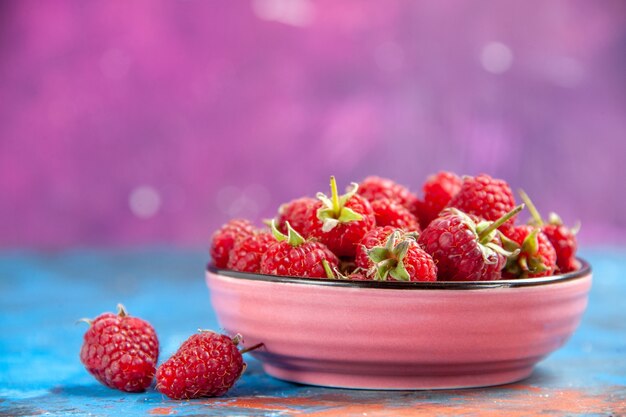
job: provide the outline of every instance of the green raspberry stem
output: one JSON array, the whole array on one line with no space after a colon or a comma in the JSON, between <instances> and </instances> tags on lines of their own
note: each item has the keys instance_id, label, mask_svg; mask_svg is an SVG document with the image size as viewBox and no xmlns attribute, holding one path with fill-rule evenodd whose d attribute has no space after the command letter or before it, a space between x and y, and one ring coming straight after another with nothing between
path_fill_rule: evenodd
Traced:
<instances>
[{"instance_id":1,"label":"green raspberry stem","mask_svg":"<svg viewBox=\"0 0 626 417\"><path fill-rule=\"evenodd\" d=\"M338 192L336 180L334 176L331 176L330 179L331 195L332 207L335 218L338 218L340 214L341 210L341 205L340 205Z\"/></svg>"},{"instance_id":2,"label":"green raspberry stem","mask_svg":"<svg viewBox=\"0 0 626 417\"><path fill-rule=\"evenodd\" d=\"M530 198L524 190L520 189L519 188L518 192L530 212L532 217L539 227L543 226L544 222L539 212L534 204Z\"/></svg>"},{"instance_id":3,"label":"green raspberry stem","mask_svg":"<svg viewBox=\"0 0 626 417\"><path fill-rule=\"evenodd\" d=\"M330 265L326 259L323 259L322 262L323 267L325 272L328 279L335 279L335 277Z\"/></svg>"},{"instance_id":4,"label":"green raspberry stem","mask_svg":"<svg viewBox=\"0 0 626 417\"><path fill-rule=\"evenodd\" d=\"M487 243L482 240L488 239L491 233L495 231L498 228L520 212L524 208L524 204L520 204L512 210L507 213L492 223L487 227L478 233L478 240L482 243Z\"/></svg>"},{"instance_id":5,"label":"green raspberry stem","mask_svg":"<svg viewBox=\"0 0 626 417\"><path fill-rule=\"evenodd\" d=\"M257 349L265 345L263 344L265 343L259 343L257 344L252 346L248 348L242 349L240 352L242 355L246 353Z\"/></svg>"},{"instance_id":6,"label":"green raspberry stem","mask_svg":"<svg viewBox=\"0 0 626 417\"><path fill-rule=\"evenodd\" d=\"M306 240L296 231L292 228L288 221L285 222L288 232L287 236L279 231L276 225L276 221L273 219L271 222L271 227L272 233L275 239L280 242L283 241L287 241L291 246L296 247L306 242Z\"/></svg>"}]
</instances>

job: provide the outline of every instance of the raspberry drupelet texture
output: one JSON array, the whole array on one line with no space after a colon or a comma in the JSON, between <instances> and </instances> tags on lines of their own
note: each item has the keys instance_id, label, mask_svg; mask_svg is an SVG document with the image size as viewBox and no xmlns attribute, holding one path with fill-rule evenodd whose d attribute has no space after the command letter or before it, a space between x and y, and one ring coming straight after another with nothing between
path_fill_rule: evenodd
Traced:
<instances>
[{"instance_id":1,"label":"raspberry drupelet texture","mask_svg":"<svg viewBox=\"0 0 626 417\"><path fill-rule=\"evenodd\" d=\"M221 268L227 268L230 252L234 246L237 240L251 235L255 233L255 228L249 220L239 219L233 219L225 224L212 235L211 256L216 267Z\"/></svg>"},{"instance_id":2,"label":"raspberry drupelet texture","mask_svg":"<svg viewBox=\"0 0 626 417\"><path fill-rule=\"evenodd\" d=\"M330 198L318 192L318 202L315 209L310 215L305 234L309 238L316 240L324 244L339 257L353 257L356 251L356 246L366 232L376 226L374 213L370 204L366 199L356 194L359 186L354 183L346 194L339 197L335 178L331 176L331 194Z\"/></svg>"},{"instance_id":3,"label":"raspberry drupelet texture","mask_svg":"<svg viewBox=\"0 0 626 417\"><path fill-rule=\"evenodd\" d=\"M486 222L470 216L454 208L444 210L439 217L431 222L418 238L418 242L434 259L438 269L438 280L455 281L468 281L497 280L502 277L502 272L509 254L502 247L500 236L495 229L520 211L524 206L519 206L494 222Z\"/></svg>"},{"instance_id":4,"label":"raspberry drupelet texture","mask_svg":"<svg viewBox=\"0 0 626 417\"><path fill-rule=\"evenodd\" d=\"M438 215L448 204L453 197L458 193L461 188L462 182L461 178L452 172L442 171L439 173L429 176L422 188L423 194L423 200L416 205L416 211L422 228L425 228L431 221L435 219Z\"/></svg>"},{"instance_id":5,"label":"raspberry drupelet texture","mask_svg":"<svg viewBox=\"0 0 626 417\"><path fill-rule=\"evenodd\" d=\"M118 305L119 314L105 313L90 322L90 326L84 336L84 341L80 353L80 359L90 373L95 376L98 381L109 387L128 392L142 392L151 385L155 372L159 350L159 343L153 327L147 322L139 318L128 316L123 306Z\"/></svg>"},{"instance_id":6,"label":"raspberry drupelet texture","mask_svg":"<svg viewBox=\"0 0 626 417\"><path fill-rule=\"evenodd\" d=\"M370 270L373 265L373 261L369 257L368 252L373 248L379 246L384 246L390 235L397 229L391 226L386 226L382 227L376 227L365 234L359 243L358 246L355 258L355 263L357 267L366 271Z\"/></svg>"},{"instance_id":7,"label":"raspberry drupelet texture","mask_svg":"<svg viewBox=\"0 0 626 417\"><path fill-rule=\"evenodd\" d=\"M409 209L413 206L416 196L410 192L407 188L402 185L397 183L392 180L375 176L369 176L360 183L358 189L358 194L371 202L381 199L388 199Z\"/></svg>"},{"instance_id":8,"label":"raspberry drupelet texture","mask_svg":"<svg viewBox=\"0 0 626 417\"><path fill-rule=\"evenodd\" d=\"M545 224L542 228L543 233L545 234L552 244L555 250L557 259L557 265L559 272L564 273L575 271L580 268L580 263L576 260L577 242L575 231L558 222L553 223Z\"/></svg>"},{"instance_id":9,"label":"raspberry drupelet texture","mask_svg":"<svg viewBox=\"0 0 626 417\"><path fill-rule=\"evenodd\" d=\"M577 242L576 236L579 226L572 229L565 226L559 216L555 213L550 213L547 224L543 219L539 212L528 195L523 190L519 190L521 198L528 207L533 218L528 223L534 226L540 227L542 231L547 237L552 244L555 250L557 259L557 268L560 273L565 273L574 271L580 268L580 263L576 260Z\"/></svg>"},{"instance_id":10,"label":"raspberry drupelet texture","mask_svg":"<svg viewBox=\"0 0 626 417\"><path fill-rule=\"evenodd\" d=\"M270 245L276 242L275 238L270 233L264 232L259 232L240 239L236 241L233 248L230 253L227 269L244 272L256 273L260 272L260 264L262 256L266 252Z\"/></svg>"},{"instance_id":11,"label":"raspberry drupelet texture","mask_svg":"<svg viewBox=\"0 0 626 417\"><path fill-rule=\"evenodd\" d=\"M511 228L507 231L506 236L513 244L510 250L521 249L518 254L509 258L506 267L506 277L510 276L514 278L529 278L553 275L557 268L556 264L557 258L556 251L547 236L542 232L540 228L528 225L518 225Z\"/></svg>"},{"instance_id":12,"label":"raspberry drupelet texture","mask_svg":"<svg viewBox=\"0 0 626 417\"><path fill-rule=\"evenodd\" d=\"M371 203L377 226L390 226L402 229L408 232L420 232L420 226L417 217L414 215L405 207L388 199L378 199Z\"/></svg>"},{"instance_id":13,"label":"raspberry drupelet texture","mask_svg":"<svg viewBox=\"0 0 626 417\"><path fill-rule=\"evenodd\" d=\"M238 339L234 340L227 336L207 331L203 331L193 335L183 343L175 354L158 367L156 376L157 382L157 390L173 399L184 399L220 396L224 394L234 385L245 369L245 364L237 345Z\"/></svg>"},{"instance_id":14,"label":"raspberry drupelet texture","mask_svg":"<svg viewBox=\"0 0 626 417\"><path fill-rule=\"evenodd\" d=\"M308 197L302 197L279 206L277 224L278 222L278 229L283 233L287 233L285 222L289 222L292 228L302 235L306 237L307 223L310 219L312 213L314 213L317 208L318 200Z\"/></svg>"},{"instance_id":15,"label":"raspberry drupelet texture","mask_svg":"<svg viewBox=\"0 0 626 417\"><path fill-rule=\"evenodd\" d=\"M323 243L315 241L307 241L292 228L288 222L286 223L288 230L288 236L285 236L278 231L273 221L272 226L276 242L272 243L262 257L260 265L260 273L272 275L306 277L317 278L322 278L326 277L326 272L322 263L324 260L328 262L332 268L336 268L339 263L337 256Z\"/></svg>"},{"instance_id":16,"label":"raspberry drupelet texture","mask_svg":"<svg viewBox=\"0 0 626 417\"><path fill-rule=\"evenodd\" d=\"M415 242L410 245L402 261L409 277L409 281L437 281L437 268L432 257Z\"/></svg>"},{"instance_id":17,"label":"raspberry drupelet texture","mask_svg":"<svg viewBox=\"0 0 626 417\"><path fill-rule=\"evenodd\" d=\"M459 191L449 202L448 207L454 207L467 214L471 214L488 221L494 221L514 209L515 205L515 200L512 192L508 184L504 181L499 179L495 179L485 174L481 174L475 177L464 177L463 182ZM500 227L503 230L514 225L514 217Z\"/></svg>"}]
</instances>

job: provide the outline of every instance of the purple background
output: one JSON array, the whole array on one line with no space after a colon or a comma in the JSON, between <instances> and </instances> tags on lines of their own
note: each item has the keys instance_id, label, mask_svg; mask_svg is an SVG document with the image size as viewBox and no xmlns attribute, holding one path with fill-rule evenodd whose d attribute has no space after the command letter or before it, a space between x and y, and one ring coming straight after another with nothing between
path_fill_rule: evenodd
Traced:
<instances>
[{"instance_id":1,"label":"purple background","mask_svg":"<svg viewBox=\"0 0 626 417\"><path fill-rule=\"evenodd\" d=\"M206 245L212 230L232 216L271 217L281 201L327 189L328 176L335 173L341 186L370 174L387 175L417 190L428 174L445 168L468 174L487 172L529 192L543 211L556 210L569 224L581 219L583 244L626 242L626 199L623 192L626 173L626 3L619 1L354 1L257 0L251 1L30 1L0 2L0 246L57 248L80 245L119 245L168 242L183 245Z\"/></svg>"}]
</instances>

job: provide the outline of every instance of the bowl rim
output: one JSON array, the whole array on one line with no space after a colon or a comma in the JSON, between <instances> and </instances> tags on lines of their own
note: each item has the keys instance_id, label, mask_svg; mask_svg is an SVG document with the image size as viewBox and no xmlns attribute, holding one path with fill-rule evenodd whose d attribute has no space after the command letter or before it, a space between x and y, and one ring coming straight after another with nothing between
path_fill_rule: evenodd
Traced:
<instances>
[{"instance_id":1,"label":"bowl rim","mask_svg":"<svg viewBox=\"0 0 626 417\"><path fill-rule=\"evenodd\" d=\"M304 278L300 277L268 275L236 271L218 268L211 263L207 264L207 271L211 273L232 278L250 281L262 281L276 283L355 288L369 288L395 290L473 290L491 288L513 288L538 286L554 284L583 278L591 274L591 267L589 263L581 258L576 259L582 264L578 270L564 274L545 277L514 279L507 279L491 281L432 281L428 282L380 281L364 281L318 278Z\"/></svg>"}]
</instances>

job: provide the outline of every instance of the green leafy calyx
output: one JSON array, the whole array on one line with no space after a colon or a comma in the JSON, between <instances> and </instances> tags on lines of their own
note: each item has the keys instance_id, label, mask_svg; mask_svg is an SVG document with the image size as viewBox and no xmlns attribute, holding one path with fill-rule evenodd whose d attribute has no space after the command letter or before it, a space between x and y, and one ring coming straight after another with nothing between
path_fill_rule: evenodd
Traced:
<instances>
[{"instance_id":1,"label":"green leafy calyx","mask_svg":"<svg viewBox=\"0 0 626 417\"><path fill-rule=\"evenodd\" d=\"M521 245L507 238L506 242L503 240L505 247L512 248L514 244L518 249L507 259L506 270L518 277L524 278L529 276L529 274L538 274L549 269L543 262L539 253L539 245L538 236L540 229L535 227L523 241Z\"/></svg>"},{"instance_id":2,"label":"green leafy calyx","mask_svg":"<svg viewBox=\"0 0 626 417\"><path fill-rule=\"evenodd\" d=\"M403 281L410 281L410 276L403 262L406 255L411 245L416 244L413 236L404 236L400 230L396 230L388 238L384 246L374 247L368 251L368 255L374 264L372 274L375 280L385 281L390 277L396 280Z\"/></svg>"},{"instance_id":3,"label":"green leafy calyx","mask_svg":"<svg viewBox=\"0 0 626 417\"><path fill-rule=\"evenodd\" d=\"M334 176L331 176L330 182L331 190L331 198L322 193L318 193L317 197L322 203L322 207L317 212L317 217L323 222L322 231L328 232L341 223L349 223L347 222L362 220L363 216L351 209L345 206L348 201L357 193L358 188L358 184L352 183L346 193L340 196L338 194L336 181Z\"/></svg>"},{"instance_id":4,"label":"green leafy calyx","mask_svg":"<svg viewBox=\"0 0 626 417\"><path fill-rule=\"evenodd\" d=\"M277 241L287 241L291 246L296 247L306 242L306 241L297 231L296 232L286 220L285 224L289 233L286 235L280 232L276 226L275 220L272 220L271 225L272 234Z\"/></svg>"}]
</instances>

